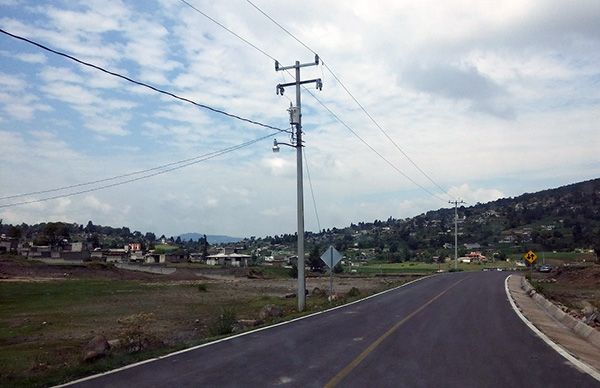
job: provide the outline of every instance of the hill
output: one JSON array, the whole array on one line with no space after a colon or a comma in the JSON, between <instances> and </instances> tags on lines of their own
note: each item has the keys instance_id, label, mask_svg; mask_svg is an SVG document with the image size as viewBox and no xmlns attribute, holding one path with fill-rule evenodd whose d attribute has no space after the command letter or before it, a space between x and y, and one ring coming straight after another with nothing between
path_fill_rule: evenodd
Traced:
<instances>
[{"instance_id":1,"label":"hill","mask_svg":"<svg viewBox=\"0 0 600 388\"><path fill-rule=\"evenodd\" d=\"M471 250L480 250L504 255L529 250L569 250L600 248L600 178L534 193L528 193L512 198L505 198L483 204L458 208L459 226L459 253L464 254ZM334 228L315 233L307 233L307 246L320 246L334 244L338 250L363 252L368 251L370 257L394 261L401 261L423 257L447 256L453 254L454 234L454 208L443 208L404 219L395 219L391 217L384 221L360 222L341 229ZM264 241L274 244L294 245L295 235L280 235L257 240L258 246Z\"/></svg>"},{"instance_id":2,"label":"hill","mask_svg":"<svg viewBox=\"0 0 600 388\"><path fill-rule=\"evenodd\" d=\"M235 243L241 241L243 238L234 237L223 235L206 235L207 240L209 244ZM181 240L186 241L192 240L193 241L198 241L203 238L204 235L200 233L185 233L178 236Z\"/></svg>"},{"instance_id":3,"label":"hill","mask_svg":"<svg viewBox=\"0 0 600 388\"><path fill-rule=\"evenodd\" d=\"M502 256L529 250L542 251L567 251L596 249L600 253L600 178L561 187L499 200L458 209L459 223L459 254L465 254L472 250L478 250ZM411 218L379 220L354 223L344 229L332 228L315 233L306 231L306 252L323 249L331 243L348 256L362 255L366 257L389 261L426 260L453 255L454 231L454 208L442 208L424 213ZM86 226L60 222L31 225L7 225L0 222L0 234L38 245L59 245L69 241L85 241L90 247L121 248L130 242L139 242L143 247L151 249L155 244L163 243L193 251L205 249L202 233L188 233L175 237L156 236L150 232L131 231L128 227L115 228L107 226L94 225L90 220ZM206 236L209 244L233 244L241 242L248 252L269 251L271 255L278 250L290 253L295 250L296 237L293 233L259 238L242 239L228 236L212 235Z\"/></svg>"}]
</instances>

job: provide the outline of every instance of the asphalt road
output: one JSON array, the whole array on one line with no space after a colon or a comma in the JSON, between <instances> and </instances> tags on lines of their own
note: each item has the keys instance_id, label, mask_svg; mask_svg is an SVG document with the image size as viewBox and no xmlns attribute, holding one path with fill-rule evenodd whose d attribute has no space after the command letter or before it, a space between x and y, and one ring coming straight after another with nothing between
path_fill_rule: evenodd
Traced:
<instances>
[{"instance_id":1,"label":"asphalt road","mask_svg":"<svg viewBox=\"0 0 600 388\"><path fill-rule=\"evenodd\" d=\"M288 386L317 387L330 386L357 387L598 387L600 383L575 368L531 332L511 309L504 290L505 272L483 272L447 274L436 276L350 306L263 331L250 334L82 382L77 385L89 387L183 387L188 386L243 387Z\"/></svg>"}]
</instances>

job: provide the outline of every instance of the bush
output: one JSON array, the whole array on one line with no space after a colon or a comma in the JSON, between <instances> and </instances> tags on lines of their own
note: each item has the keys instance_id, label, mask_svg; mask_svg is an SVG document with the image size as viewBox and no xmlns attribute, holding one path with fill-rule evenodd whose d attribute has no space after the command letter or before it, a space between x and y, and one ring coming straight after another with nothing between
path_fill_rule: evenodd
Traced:
<instances>
[{"instance_id":1,"label":"bush","mask_svg":"<svg viewBox=\"0 0 600 388\"><path fill-rule=\"evenodd\" d=\"M342 273L345 271L340 263L338 263L334 266L333 271L333 273L337 274Z\"/></svg>"},{"instance_id":2,"label":"bush","mask_svg":"<svg viewBox=\"0 0 600 388\"><path fill-rule=\"evenodd\" d=\"M206 284L205 283L201 283L197 285L198 291L201 292L207 292L208 290L208 288Z\"/></svg>"},{"instance_id":3,"label":"bush","mask_svg":"<svg viewBox=\"0 0 600 388\"><path fill-rule=\"evenodd\" d=\"M458 268L452 268L447 272L462 272L463 270L464 269Z\"/></svg>"},{"instance_id":4,"label":"bush","mask_svg":"<svg viewBox=\"0 0 600 388\"><path fill-rule=\"evenodd\" d=\"M210 324L208 329L211 336L215 336L229 334L233 332L233 328L237 321L235 311L228 309L222 309L220 315L214 320Z\"/></svg>"},{"instance_id":5,"label":"bush","mask_svg":"<svg viewBox=\"0 0 600 388\"><path fill-rule=\"evenodd\" d=\"M360 295L360 290L358 288L354 287L353 287L347 292L347 296L350 297L356 297Z\"/></svg>"},{"instance_id":6,"label":"bush","mask_svg":"<svg viewBox=\"0 0 600 388\"><path fill-rule=\"evenodd\" d=\"M292 264L292 267L290 268L288 273L290 277L295 278L295 279L298 278L298 269L296 264Z\"/></svg>"}]
</instances>

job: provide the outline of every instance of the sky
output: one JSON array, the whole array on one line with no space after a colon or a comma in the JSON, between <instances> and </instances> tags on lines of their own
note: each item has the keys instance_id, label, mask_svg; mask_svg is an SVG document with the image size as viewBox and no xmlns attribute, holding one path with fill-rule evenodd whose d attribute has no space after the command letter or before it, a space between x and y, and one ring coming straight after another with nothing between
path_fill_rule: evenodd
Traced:
<instances>
[{"instance_id":1,"label":"sky","mask_svg":"<svg viewBox=\"0 0 600 388\"><path fill-rule=\"evenodd\" d=\"M342 1L307 0L300 2L253 0L255 4L322 58L321 65L301 68L301 79L322 78L322 92L310 85L302 93L302 115L305 145L304 198L306 230L313 231L379 219L412 217L427 211L451 206L448 201L462 199L471 205L600 177L600 1L563 1ZM1 33L0 38L0 220L13 224L58 221L101 224L170 236L190 232L247 237L296 232L296 152L282 145L280 153L272 153L273 138L289 143L289 135L236 119L158 93L82 65ZM287 88L283 97L275 94L277 83L293 82L289 74L275 71L274 57L283 65L314 62L314 54L244 0L87 1L34 1L0 0L0 28L93 64L216 109L285 130L290 128L287 110L294 97L294 88ZM145 174L109 179L220 151L259 138L263 140L211 159L128 183L116 184ZM256 47L256 49L199 13L199 10ZM344 91L346 87L367 113Z\"/></svg>"}]
</instances>

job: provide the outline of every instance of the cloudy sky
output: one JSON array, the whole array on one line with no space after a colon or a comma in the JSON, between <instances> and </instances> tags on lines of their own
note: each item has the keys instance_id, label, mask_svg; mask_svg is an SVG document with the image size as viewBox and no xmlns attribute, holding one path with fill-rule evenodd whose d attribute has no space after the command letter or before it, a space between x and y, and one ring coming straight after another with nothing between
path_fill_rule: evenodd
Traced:
<instances>
[{"instance_id":1,"label":"cloudy sky","mask_svg":"<svg viewBox=\"0 0 600 388\"><path fill-rule=\"evenodd\" d=\"M321 56L327 66L302 68L302 79L323 78L323 90L314 95L356 133L354 134L306 91L302 96L306 154L321 228L346 226L351 222L410 217L432 209L451 206L446 201L459 197L473 204L595 178L600 175L600 1L562 1L319 1L290 2L254 0L255 4ZM273 130L229 118L149 90L76 63L0 33L0 217L6 223L61 221L121 226L168 235L193 232L241 236L294 233L296 225L295 151L284 146L278 154L271 153ZM187 0L196 10L179 0L137 1L36 1L0 0L0 28L105 68L206 105L280 128L289 128L287 111L294 90L288 89L283 97L275 94L275 84L292 81L287 74L275 71L272 56L285 65L313 61L313 54L244 0ZM106 179L208 154L266 136L264 140L238 150L176 170L121 185L114 184L164 170L156 170L112 180ZM317 220L305 170L306 230L317 230ZM381 129L357 105L330 72L330 68L360 102ZM197 12L201 11L259 48L263 54ZM78 192L85 193L21 205L13 205ZM289 141L286 134L278 134L278 141ZM48 191L76 184L72 189Z\"/></svg>"}]
</instances>

